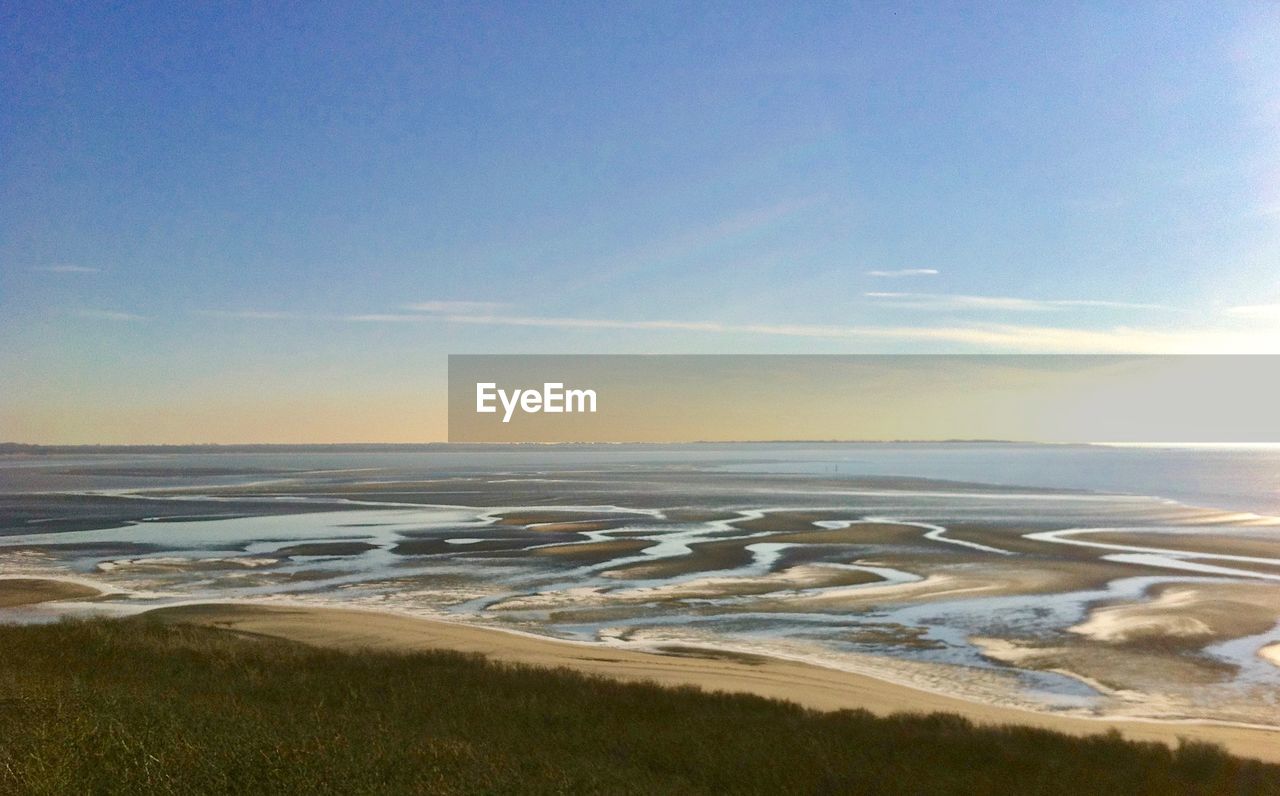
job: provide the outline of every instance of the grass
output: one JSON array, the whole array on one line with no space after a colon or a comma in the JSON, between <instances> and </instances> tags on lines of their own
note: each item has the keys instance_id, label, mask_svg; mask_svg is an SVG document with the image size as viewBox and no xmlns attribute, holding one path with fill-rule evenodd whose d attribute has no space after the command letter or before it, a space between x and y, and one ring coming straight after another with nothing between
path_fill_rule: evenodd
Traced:
<instances>
[{"instance_id":1,"label":"grass","mask_svg":"<svg viewBox=\"0 0 1280 796\"><path fill-rule=\"evenodd\" d=\"M862 712L819 713L761 698L625 684L563 672L506 666L454 653L347 653L143 619L0 627L0 793L248 793L1017 793L1280 793L1280 767L1233 758L1213 747L1191 743L1176 750L1106 736L1075 738L1027 728L980 728L951 715L878 717Z\"/></svg>"}]
</instances>

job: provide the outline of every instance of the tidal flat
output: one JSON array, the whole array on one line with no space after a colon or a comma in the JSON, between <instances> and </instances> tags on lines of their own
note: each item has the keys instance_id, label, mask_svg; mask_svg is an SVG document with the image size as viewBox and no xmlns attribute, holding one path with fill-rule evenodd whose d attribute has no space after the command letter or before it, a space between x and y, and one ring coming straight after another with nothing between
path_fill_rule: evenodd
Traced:
<instances>
[{"instance_id":1,"label":"tidal flat","mask_svg":"<svg viewBox=\"0 0 1280 796\"><path fill-rule=\"evenodd\" d=\"M1116 451L966 446L642 448L634 451L512 450L505 453L273 455L219 463L217 455L0 462L0 558L0 578L53 579L94 592L0 608L0 620L36 623L67 616L117 616L182 605L230 602L386 611L622 651L764 657L810 664L980 704L1074 718L1280 725L1280 522L1269 511L1277 462L1265 457L1231 466L1252 469L1256 481L1238 494L1138 494L1131 482L1091 484L1079 472L1081 457L1109 461ZM1026 468L1025 483L980 481L1012 460ZM1148 452L1147 468L1173 466ZM1033 469L1028 456L1048 457Z\"/></svg>"}]
</instances>

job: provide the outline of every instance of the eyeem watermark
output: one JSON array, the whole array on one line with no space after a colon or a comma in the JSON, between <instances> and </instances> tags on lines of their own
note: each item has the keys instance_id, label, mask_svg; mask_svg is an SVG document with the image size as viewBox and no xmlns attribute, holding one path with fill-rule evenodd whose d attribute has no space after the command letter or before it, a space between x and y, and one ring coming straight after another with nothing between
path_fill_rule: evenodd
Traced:
<instances>
[{"instance_id":1,"label":"eyeem watermark","mask_svg":"<svg viewBox=\"0 0 1280 796\"><path fill-rule=\"evenodd\" d=\"M449 440L458 443L652 443L751 440L1010 440L1063 442L1280 443L1280 416L1275 411L1275 395L1280 393L1280 354L1215 356L1001 355L862 355L449 355Z\"/></svg>"},{"instance_id":2,"label":"eyeem watermark","mask_svg":"<svg viewBox=\"0 0 1280 796\"><path fill-rule=\"evenodd\" d=\"M597 397L593 389L566 389L562 382L544 382L541 390L517 388L509 391L498 388L495 382L476 382L476 413L498 413L498 402L503 410L502 423L509 423L517 408L524 413L595 413Z\"/></svg>"}]
</instances>

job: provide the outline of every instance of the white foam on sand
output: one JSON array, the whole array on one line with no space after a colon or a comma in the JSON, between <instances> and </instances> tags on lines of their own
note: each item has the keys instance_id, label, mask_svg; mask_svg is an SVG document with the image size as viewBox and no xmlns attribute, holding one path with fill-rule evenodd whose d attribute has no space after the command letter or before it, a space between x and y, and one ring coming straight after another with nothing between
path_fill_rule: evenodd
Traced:
<instances>
[{"instance_id":1,"label":"white foam on sand","mask_svg":"<svg viewBox=\"0 0 1280 796\"><path fill-rule=\"evenodd\" d=\"M1262 647L1258 652L1258 656L1264 660L1280 668L1280 642L1276 642Z\"/></svg>"}]
</instances>

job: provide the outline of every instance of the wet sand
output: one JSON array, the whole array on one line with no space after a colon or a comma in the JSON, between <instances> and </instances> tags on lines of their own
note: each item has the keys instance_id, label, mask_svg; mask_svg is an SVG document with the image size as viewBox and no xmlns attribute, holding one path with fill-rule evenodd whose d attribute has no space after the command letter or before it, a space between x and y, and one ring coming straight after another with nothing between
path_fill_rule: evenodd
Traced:
<instances>
[{"instance_id":1,"label":"wet sand","mask_svg":"<svg viewBox=\"0 0 1280 796\"><path fill-rule=\"evenodd\" d=\"M1170 533L1129 531L1125 532L1093 532L1084 537L1089 541L1152 548L1164 548L1194 553L1217 555L1219 554L1280 559L1280 534L1273 528L1260 529L1236 529L1234 534L1199 532Z\"/></svg>"},{"instance_id":2,"label":"wet sand","mask_svg":"<svg viewBox=\"0 0 1280 796\"><path fill-rule=\"evenodd\" d=\"M645 540L630 540L622 539L597 542L580 542L534 548L532 554L538 556L550 556L580 563L603 564L617 557L637 554L646 548L652 546L653 542Z\"/></svg>"},{"instance_id":3,"label":"wet sand","mask_svg":"<svg viewBox=\"0 0 1280 796\"><path fill-rule=\"evenodd\" d=\"M963 565L955 567L924 567L918 559L902 557L878 557L870 560L858 560L858 564L883 566L924 574L918 580L862 586L856 589L832 589L812 594L790 596L784 601L771 602L767 599L754 604L753 610L861 611L880 606L942 601L964 597L987 597L1044 594L1076 590L1091 585L1087 572L1065 567L1034 566L1022 561L994 564L978 570Z\"/></svg>"},{"instance_id":4,"label":"wet sand","mask_svg":"<svg viewBox=\"0 0 1280 796\"><path fill-rule=\"evenodd\" d=\"M11 578L0 578L0 609L63 600L82 599L99 596L102 592L97 589L84 585L68 581L45 579Z\"/></svg>"},{"instance_id":5,"label":"wet sand","mask_svg":"<svg viewBox=\"0 0 1280 796\"><path fill-rule=\"evenodd\" d=\"M1270 585L1230 583L1226 584L1204 584L1192 586L1171 584L1153 588L1150 599L1139 602L1128 602L1094 609L1085 621L1068 630L1100 643L1124 643L1157 640L1167 644L1182 641L1198 647L1212 642L1262 633L1280 622L1280 608L1275 587Z\"/></svg>"},{"instance_id":6,"label":"wet sand","mask_svg":"<svg viewBox=\"0 0 1280 796\"><path fill-rule=\"evenodd\" d=\"M668 686L695 686L706 690L743 692L790 701L818 710L865 709L879 715L901 712L951 712L984 724L1023 724L1081 736L1116 729L1129 739L1175 744L1182 738L1218 743L1234 754L1280 763L1280 731L1203 722L1168 722L1074 718L970 702L861 675L782 659L729 657L709 649L704 656L686 646L675 655L619 649L605 645L568 643L539 637L388 613L342 609L231 604L207 604L157 609L148 615L167 621L193 623L248 634L280 638L323 647L401 651L443 649L479 654L506 663L561 668L628 681L647 681Z\"/></svg>"},{"instance_id":7,"label":"wet sand","mask_svg":"<svg viewBox=\"0 0 1280 796\"><path fill-rule=\"evenodd\" d=\"M558 651L544 665L558 665L566 647L554 638L605 642L586 648L602 655L651 653L671 682L688 682L689 670L668 671L673 646L691 661L753 653L768 656L756 669L801 661L828 678L864 678L879 690L832 706L876 706L875 698L916 705L935 694L966 715L993 710L1013 721L1085 721L1095 715L1142 726L1153 720L1273 725L1277 694L1272 665L1280 649L1258 650L1275 639L1275 586L1250 573L1271 561L1233 560L1209 575L1165 549L1192 542L1231 554L1264 552L1274 529L1230 524L1246 520L1151 499L994 489L965 490L930 482L902 492L847 481L628 470L624 473L565 473L364 484L275 484L227 490L205 512L177 515L152 497L62 504L37 495L11 544L0 538L0 567L14 576L33 578L89 573L118 598L106 608L57 602L24 610L42 618L64 613L132 613L156 606L228 601L448 617L482 628L523 628ZM730 686L823 705L818 693L796 694L780 675L759 686L758 675L698 671L697 678L729 677ZM75 531L62 526L90 510L106 524L135 523L119 530ZM229 520L220 510L247 511L262 502L263 515ZM165 491L167 504L188 511L195 500ZM1145 542L1118 550L1084 542ZM157 512L139 518L127 499ZM417 490L442 502L417 504Z\"/></svg>"}]
</instances>

